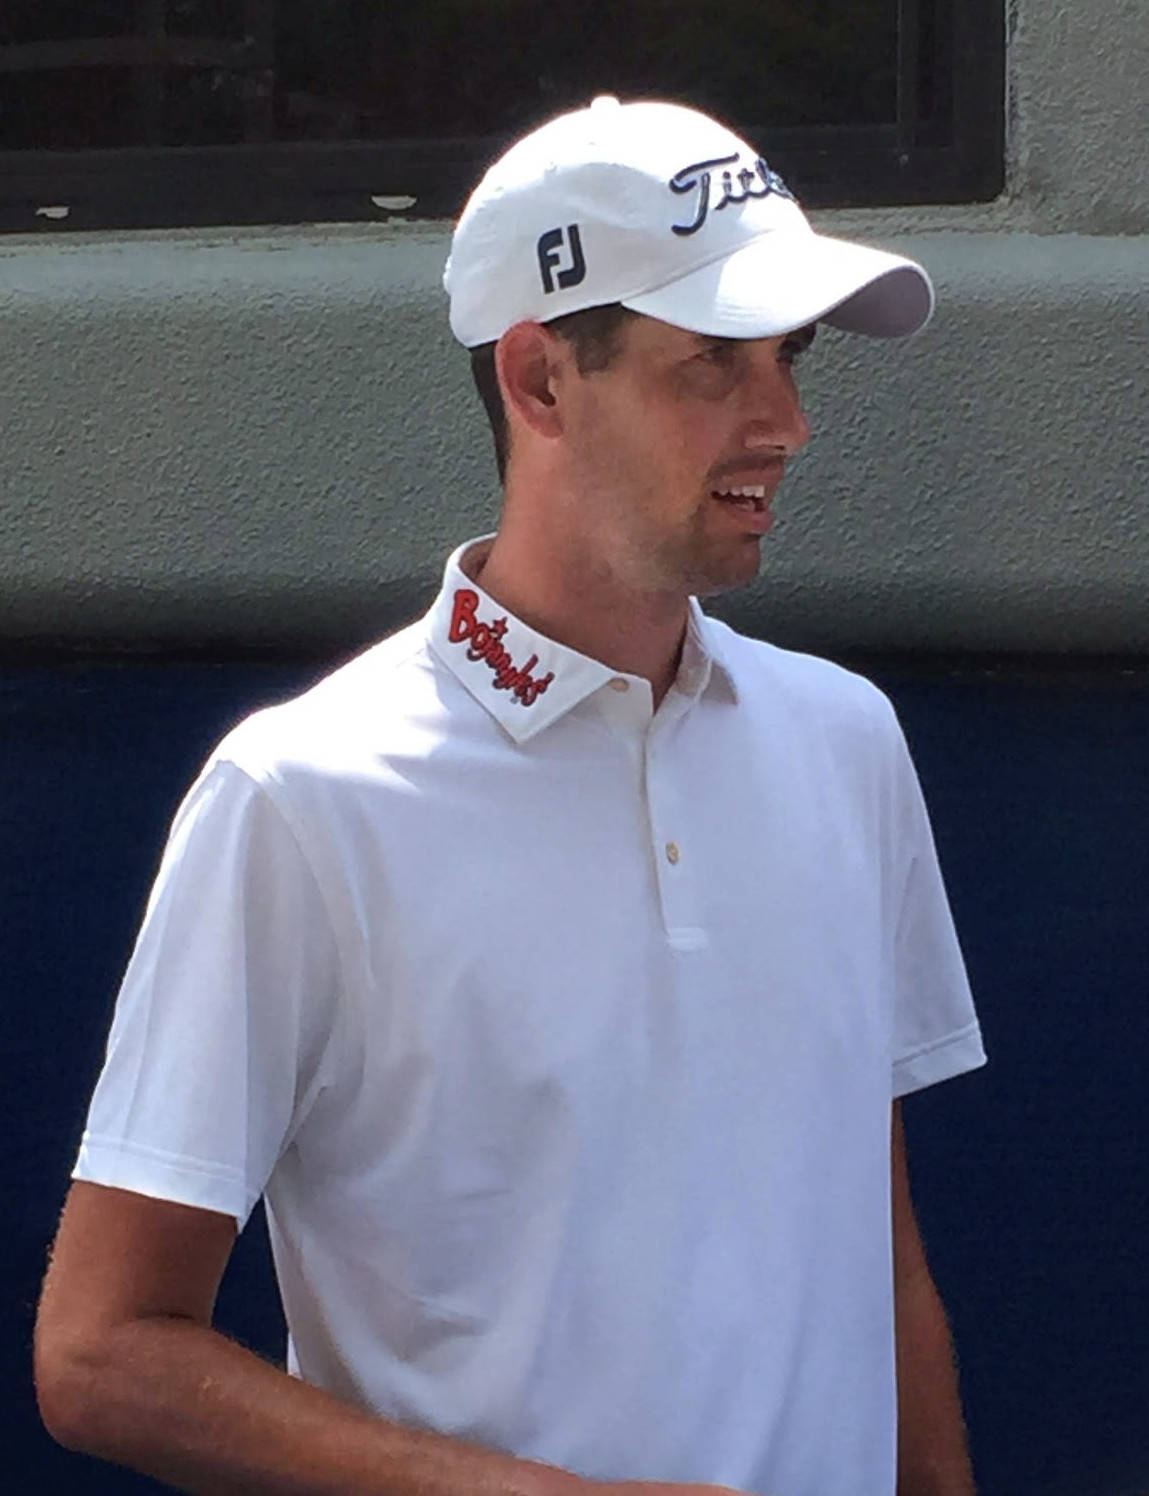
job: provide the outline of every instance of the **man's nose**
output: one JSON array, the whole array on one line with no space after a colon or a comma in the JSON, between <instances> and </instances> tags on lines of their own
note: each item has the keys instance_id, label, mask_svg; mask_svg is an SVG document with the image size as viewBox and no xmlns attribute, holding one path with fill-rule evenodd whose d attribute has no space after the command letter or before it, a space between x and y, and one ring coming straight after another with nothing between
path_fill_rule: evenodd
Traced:
<instances>
[{"instance_id":1,"label":"man's nose","mask_svg":"<svg viewBox=\"0 0 1149 1496\"><path fill-rule=\"evenodd\" d=\"M751 450L774 449L793 457L810 439L811 432L793 376L788 365L773 363L752 384L748 407L749 418L744 439L746 447Z\"/></svg>"}]
</instances>

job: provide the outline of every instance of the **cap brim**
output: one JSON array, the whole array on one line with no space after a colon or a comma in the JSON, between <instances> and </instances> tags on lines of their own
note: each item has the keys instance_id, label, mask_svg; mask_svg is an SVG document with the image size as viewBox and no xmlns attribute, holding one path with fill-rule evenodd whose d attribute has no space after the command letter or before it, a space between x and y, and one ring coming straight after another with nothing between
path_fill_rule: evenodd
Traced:
<instances>
[{"instance_id":1,"label":"cap brim","mask_svg":"<svg viewBox=\"0 0 1149 1496\"><path fill-rule=\"evenodd\" d=\"M816 234L775 231L763 234L726 258L706 265L660 288L621 300L627 308L689 330L717 337L749 338L778 336L817 321L876 337L893 338L914 333L927 323L934 306L933 286L925 270L912 260L873 248Z\"/></svg>"}]
</instances>

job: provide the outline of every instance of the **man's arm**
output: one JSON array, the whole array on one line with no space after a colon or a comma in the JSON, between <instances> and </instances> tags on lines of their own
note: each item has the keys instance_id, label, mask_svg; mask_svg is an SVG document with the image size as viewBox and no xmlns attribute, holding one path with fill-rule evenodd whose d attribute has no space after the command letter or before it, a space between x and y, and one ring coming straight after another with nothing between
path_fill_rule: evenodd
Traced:
<instances>
[{"instance_id":1,"label":"man's arm","mask_svg":"<svg viewBox=\"0 0 1149 1496\"><path fill-rule=\"evenodd\" d=\"M235 1221L230 1217L78 1180L69 1193L41 1299L35 1338L35 1372L40 1411L50 1434L65 1446L141 1471L186 1492L215 1496L494 1496L591 1496L693 1496L713 1496L714 1487L608 1485L588 1481L554 1467L478 1448L445 1436L406 1428L368 1415L285 1373L210 1328L216 1295L235 1237Z\"/></svg>"},{"instance_id":2,"label":"man's arm","mask_svg":"<svg viewBox=\"0 0 1149 1496\"><path fill-rule=\"evenodd\" d=\"M393 1426L367 1416L274 1367L210 1327L217 1290L236 1235L232 1217L80 1181L70 1191L43 1290L35 1336L35 1372L41 1412L49 1432L64 1445L138 1470L192 1493L288 1493L298 1496L398 1493L417 1482L427 1496L468 1488L495 1496L563 1496L562 1473Z\"/></svg>"},{"instance_id":3,"label":"man's arm","mask_svg":"<svg viewBox=\"0 0 1149 1496\"><path fill-rule=\"evenodd\" d=\"M946 1317L928 1267L911 1200L900 1101L893 1102L891 1144L893 1237L899 1427L897 1496L974 1496L975 1487L967 1449L952 1343Z\"/></svg>"}]
</instances>

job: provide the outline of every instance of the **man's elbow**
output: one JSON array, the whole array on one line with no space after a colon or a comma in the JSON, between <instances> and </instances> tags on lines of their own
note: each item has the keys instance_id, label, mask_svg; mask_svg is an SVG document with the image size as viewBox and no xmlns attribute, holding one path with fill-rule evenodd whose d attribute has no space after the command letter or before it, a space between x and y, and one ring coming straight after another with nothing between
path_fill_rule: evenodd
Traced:
<instances>
[{"instance_id":1,"label":"man's elbow","mask_svg":"<svg viewBox=\"0 0 1149 1496\"><path fill-rule=\"evenodd\" d=\"M100 1387L106 1383L107 1352L99 1343L38 1323L35 1331L33 1364L34 1384L40 1417L48 1433L57 1443L72 1451L93 1453L98 1440L96 1431L100 1421Z\"/></svg>"}]
</instances>

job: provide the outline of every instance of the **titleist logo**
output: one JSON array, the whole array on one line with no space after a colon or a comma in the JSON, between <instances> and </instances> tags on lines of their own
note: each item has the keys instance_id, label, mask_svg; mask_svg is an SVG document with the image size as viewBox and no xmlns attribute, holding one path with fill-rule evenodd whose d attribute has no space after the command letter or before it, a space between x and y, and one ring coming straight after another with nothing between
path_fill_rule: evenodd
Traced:
<instances>
[{"instance_id":1,"label":"titleist logo","mask_svg":"<svg viewBox=\"0 0 1149 1496\"><path fill-rule=\"evenodd\" d=\"M732 169L740 159L738 153L697 162L680 169L670 180L667 186L676 194L697 193L694 205L695 215L691 223L671 225L673 233L684 236L695 233L703 226L711 209L713 173L722 167L719 177L721 194L713 205L713 211L718 212L729 204L738 204L749 198L763 198L773 193L794 201L793 196L779 175L771 169L762 157L756 158L752 167L742 167L736 171Z\"/></svg>"},{"instance_id":2,"label":"titleist logo","mask_svg":"<svg viewBox=\"0 0 1149 1496\"><path fill-rule=\"evenodd\" d=\"M459 589L455 591L451 621L448 632L449 642L457 644L468 643L467 656L468 660L485 662L494 673L493 688L497 690L509 690L523 706L531 706L555 678L553 671L538 680L532 678L530 672L538 663L538 655L532 654L523 668L516 667L508 651L501 642L509 628L505 617L488 624L477 619L478 594L471 589Z\"/></svg>"}]
</instances>

